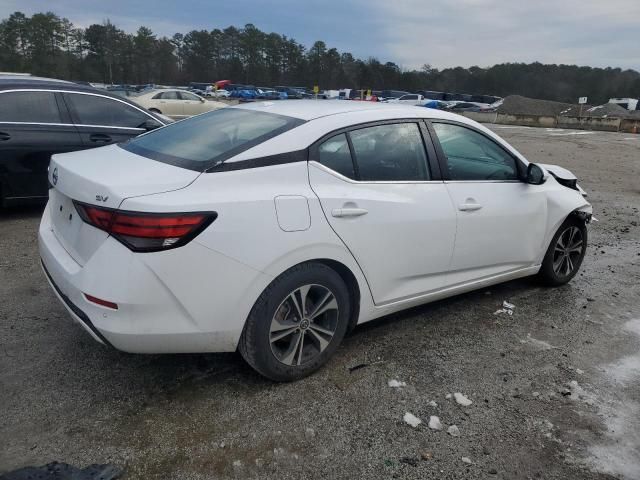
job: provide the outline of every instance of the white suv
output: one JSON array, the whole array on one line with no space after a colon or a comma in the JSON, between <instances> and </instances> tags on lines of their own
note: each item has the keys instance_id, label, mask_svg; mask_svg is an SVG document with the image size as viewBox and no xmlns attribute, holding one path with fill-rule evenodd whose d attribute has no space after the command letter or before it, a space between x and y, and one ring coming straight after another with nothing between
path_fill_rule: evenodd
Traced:
<instances>
[{"instance_id":1,"label":"white suv","mask_svg":"<svg viewBox=\"0 0 640 480\"><path fill-rule=\"evenodd\" d=\"M164 127L119 145L54 156L49 169L50 196L39 231L41 260L49 282L71 315L98 341L132 353L239 351L256 370L274 380L293 380L309 374L326 362L347 332L357 324L413 306L499 282L539 273L548 284L564 284L576 274L585 252L591 208L571 173L559 167L533 165L491 131L468 119L437 110L360 102L259 102L215 111Z\"/></svg>"}]
</instances>

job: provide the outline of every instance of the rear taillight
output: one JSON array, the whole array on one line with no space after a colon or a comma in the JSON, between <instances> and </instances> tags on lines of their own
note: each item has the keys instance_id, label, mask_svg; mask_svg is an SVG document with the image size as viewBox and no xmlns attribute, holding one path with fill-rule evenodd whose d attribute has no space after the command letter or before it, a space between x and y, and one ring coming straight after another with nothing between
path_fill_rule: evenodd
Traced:
<instances>
[{"instance_id":1,"label":"rear taillight","mask_svg":"<svg viewBox=\"0 0 640 480\"><path fill-rule=\"evenodd\" d=\"M197 235L216 219L217 215L215 212L173 213L164 214L121 211L104 208L78 202L74 202L76 209L83 221L110 234L116 239L132 250L139 252L148 252L165 250L178 247L187 243Z\"/></svg>"}]
</instances>

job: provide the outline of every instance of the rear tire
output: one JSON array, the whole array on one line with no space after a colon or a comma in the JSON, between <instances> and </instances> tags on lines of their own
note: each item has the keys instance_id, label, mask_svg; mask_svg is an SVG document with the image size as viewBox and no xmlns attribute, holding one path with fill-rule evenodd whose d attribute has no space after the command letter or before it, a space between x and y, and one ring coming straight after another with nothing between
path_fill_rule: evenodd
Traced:
<instances>
[{"instance_id":1,"label":"rear tire","mask_svg":"<svg viewBox=\"0 0 640 480\"><path fill-rule=\"evenodd\" d=\"M559 228L552 239L544 258L539 274L540 281L549 286L559 286L568 283L578 272L584 258L587 246L587 229L584 221L572 215L570 215Z\"/></svg>"},{"instance_id":2,"label":"rear tire","mask_svg":"<svg viewBox=\"0 0 640 480\"><path fill-rule=\"evenodd\" d=\"M340 275L328 266L317 263L304 263L291 268L278 277L268 286L255 303L246 322L238 347L245 361L258 372L269 379L282 382L300 379L309 375L324 365L337 349L347 330L351 308L348 289Z\"/></svg>"}]
</instances>

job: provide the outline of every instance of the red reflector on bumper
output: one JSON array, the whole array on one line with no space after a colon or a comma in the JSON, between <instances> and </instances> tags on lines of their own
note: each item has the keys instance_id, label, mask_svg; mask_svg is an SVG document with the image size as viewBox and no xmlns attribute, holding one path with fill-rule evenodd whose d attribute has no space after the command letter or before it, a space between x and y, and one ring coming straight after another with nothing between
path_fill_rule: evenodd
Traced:
<instances>
[{"instance_id":1,"label":"red reflector on bumper","mask_svg":"<svg viewBox=\"0 0 640 480\"><path fill-rule=\"evenodd\" d=\"M116 303L105 300L92 296L88 294L84 293L85 298L89 301L98 305L116 310L118 309L118 305Z\"/></svg>"}]
</instances>

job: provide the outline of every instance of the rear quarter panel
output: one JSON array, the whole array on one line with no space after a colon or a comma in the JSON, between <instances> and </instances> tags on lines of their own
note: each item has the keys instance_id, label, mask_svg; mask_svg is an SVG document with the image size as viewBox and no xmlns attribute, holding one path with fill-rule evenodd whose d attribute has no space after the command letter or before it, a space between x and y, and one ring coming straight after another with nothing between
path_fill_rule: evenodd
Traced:
<instances>
[{"instance_id":1,"label":"rear quarter panel","mask_svg":"<svg viewBox=\"0 0 640 480\"><path fill-rule=\"evenodd\" d=\"M356 262L326 221L318 200L309 185L307 161L259 168L203 174L189 187L179 191L126 199L120 207L128 210L153 212L174 211L217 211L217 220L192 241L211 251L254 271L253 279L244 278L234 284L230 272L214 268L210 265L205 269L195 260L190 267L189 281L174 283L174 293L179 298L193 297L193 289L201 289L201 296L206 298L200 314L217 309L220 301L233 304L233 308L225 308L225 314L237 328L238 339L248 315L257 298L273 279L288 269L302 262L318 259L330 259L341 263L350 269L358 281L361 297L361 322L375 309L367 284ZM309 208L308 228L285 232L278 221L275 198L284 196L306 197ZM212 278L229 277L229 283L216 281L219 291L229 290L223 295L208 295L204 286ZM197 319L199 324L206 324L207 319ZM239 290L241 297L234 298Z\"/></svg>"}]
</instances>

